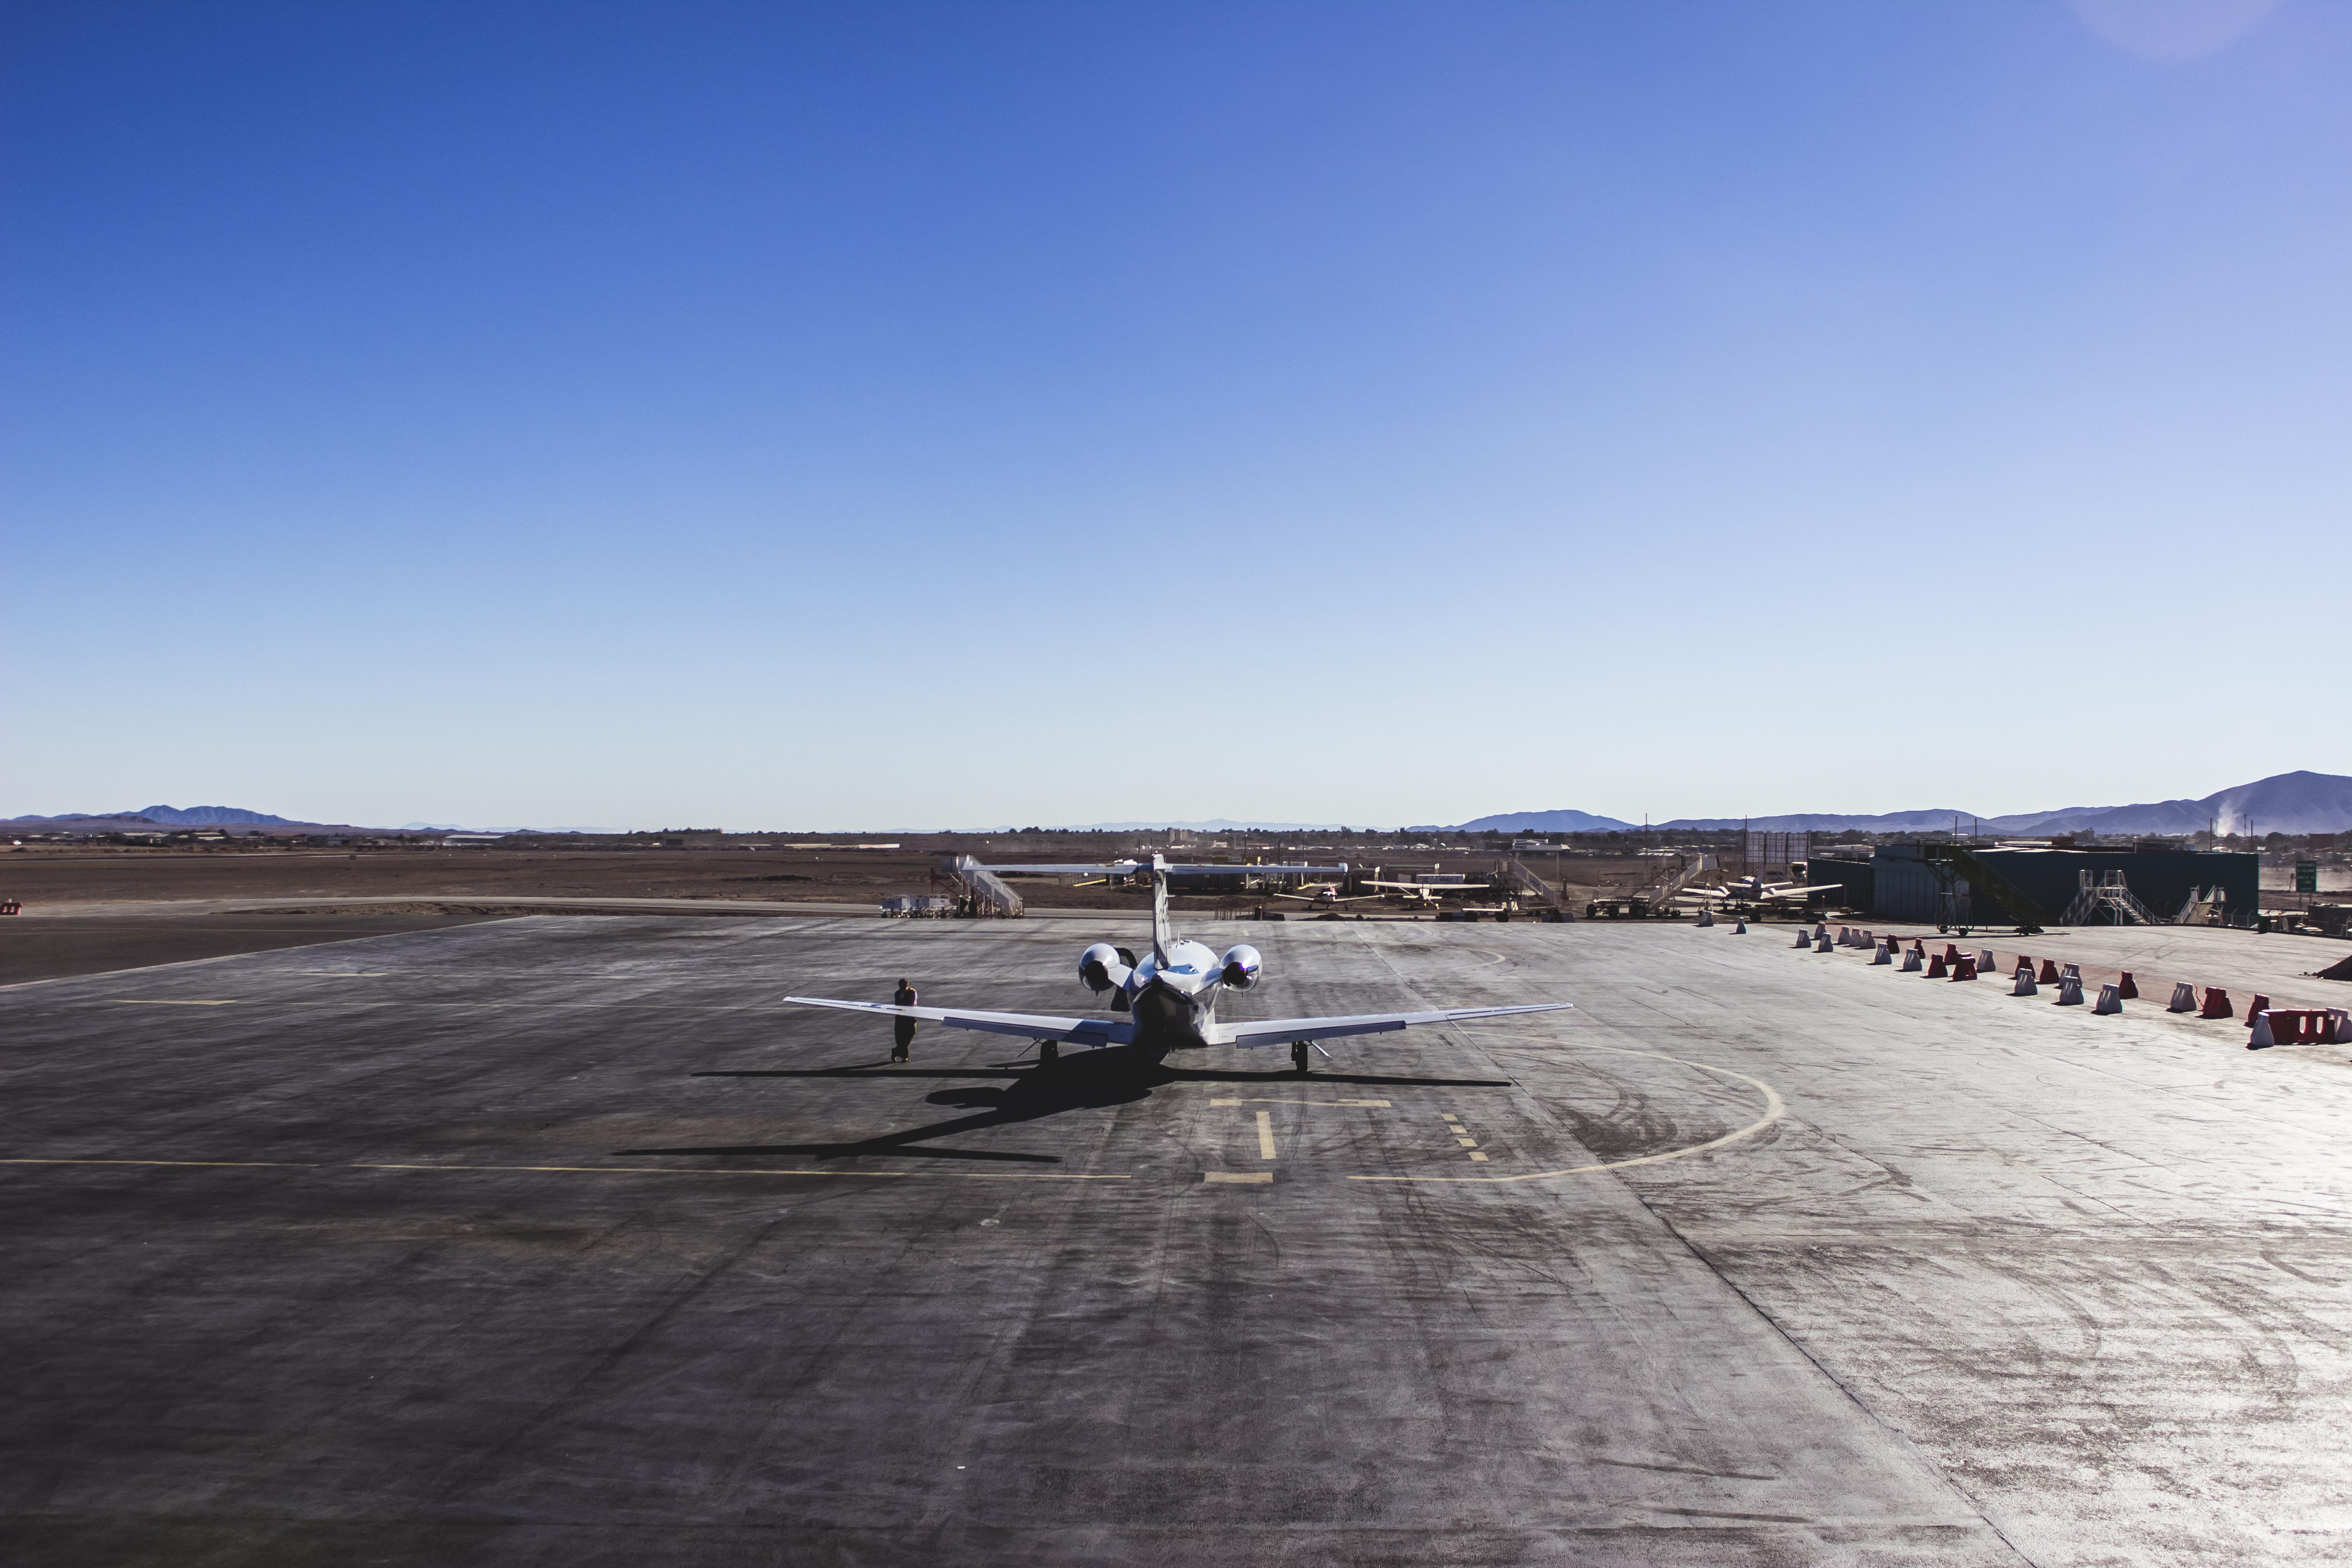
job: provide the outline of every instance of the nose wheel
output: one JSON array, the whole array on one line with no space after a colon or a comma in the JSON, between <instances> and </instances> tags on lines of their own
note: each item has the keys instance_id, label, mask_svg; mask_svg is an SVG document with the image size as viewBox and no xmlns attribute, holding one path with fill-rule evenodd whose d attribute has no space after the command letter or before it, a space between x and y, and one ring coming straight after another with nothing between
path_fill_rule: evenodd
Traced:
<instances>
[{"instance_id":1,"label":"nose wheel","mask_svg":"<svg viewBox=\"0 0 2352 1568\"><path fill-rule=\"evenodd\" d=\"M1301 1075L1308 1073L1310 1062L1310 1047L1307 1041L1294 1041L1291 1047L1292 1061L1295 1070Z\"/></svg>"}]
</instances>

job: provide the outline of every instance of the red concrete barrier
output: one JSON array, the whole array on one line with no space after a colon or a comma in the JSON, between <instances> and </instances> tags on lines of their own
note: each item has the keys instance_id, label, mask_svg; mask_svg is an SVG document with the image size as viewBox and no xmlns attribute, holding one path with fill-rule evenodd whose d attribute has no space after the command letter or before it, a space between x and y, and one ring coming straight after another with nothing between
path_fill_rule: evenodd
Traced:
<instances>
[{"instance_id":1,"label":"red concrete barrier","mask_svg":"<svg viewBox=\"0 0 2352 1568\"><path fill-rule=\"evenodd\" d=\"M2200 1016L2204 1019L2229 1018L2234 1016L2234 1009L2224 988L2208 986Z\"/></svg>"},{"instance_id":2,"label":"red concrete barrier","mask_svg":"<svg viewBox=\"0 0 2352 1568\"><path fill-rule=\"evenodd\" d=\"M2038 983L2047 984L2056 984L2062 977L2055 961L2044 957L2041 962L2041 968L2037 977Z\"/></svg>"},{"instance_id":3,"label":"red concrete barrier","mask_svg":"<svg viewBox=\"0 0 2352 1568\"><path fill-rule=\"evenodd\" d=\"M22 906L19 900L10 899L0 901L0 916L13 916L20 913Z\"/></svg>"},{"instance_id":4,"label":"red concrete barrier","mask_svg":"<svg viewBox=\"0 0 2352 1568\"><path fill-rule=\"evenodd\" d=\"M2132 972L2126 971L2121 973L2120 980L2116 989L2118 998L2126 1000L2138 998L2138 994Z\"/></svg>"},{"instance_id":5,"label":"red concrete barrier","mask_svg":"<svg viewBox=\"0 0 2352 1568\"><path fill-rule=\"evenodd\" d=\"M2271 1000L2267 995L2257 994L2253 998L2247 1011L2246 1023L2251 1028L2259 1014L2271 1008Z\"/></svg>"},{"instance_id":6,"label":"red concrete barrier","mask_svg":"<svg viewBox=\"0 0 2352 1568\"><path fill-rule=\"evenodd\" d=\"M1977 965L1974 957L1963 954L1958 957L1950 978L1955 981L1972 981L1978 978Z\"/></svg>"},{"instance_id":7,"label":"red concrete barrier","mask_svg":"<svg viewBox=\"0 0 2352 1568\"><path fill-rule=\"evenodd\" d=\"M1931 954L1926 977L1932 978L1949 978L1946 958L1941 954Z\"/></svg>"},{"instance_id":8,"label":"red concrete barrier","mask_svg":"<svg viewBox=\"0 0 2352 1568\"><path fill-rule=\"evenodd\" d=\"M2332 1036L2333 1016L2328 1009L2271 1009L2261 1010L2254 1016L2254 1035L2247 1048L2255 1050L2273 1045L2326 1043Z\"/></svg>"}]
</instances>

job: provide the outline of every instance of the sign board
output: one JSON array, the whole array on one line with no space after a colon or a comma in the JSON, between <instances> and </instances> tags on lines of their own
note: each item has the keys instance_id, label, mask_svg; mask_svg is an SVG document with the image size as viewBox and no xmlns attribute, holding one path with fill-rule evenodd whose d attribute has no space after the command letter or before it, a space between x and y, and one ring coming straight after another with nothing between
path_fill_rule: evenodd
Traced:
<instances>
[{"instance_id":1,"label":"sign board","mask_svg":"<svg viewBox=\"0 0 2352 1568\"><path fill-rule=\"evenodd\" d=\"M2318 891L2318 878L2319 863L2315 860L2298 860L2294 866L2295 883L2294 888L2297 892L2315 893Z\"/></svg>"}]
</instances>

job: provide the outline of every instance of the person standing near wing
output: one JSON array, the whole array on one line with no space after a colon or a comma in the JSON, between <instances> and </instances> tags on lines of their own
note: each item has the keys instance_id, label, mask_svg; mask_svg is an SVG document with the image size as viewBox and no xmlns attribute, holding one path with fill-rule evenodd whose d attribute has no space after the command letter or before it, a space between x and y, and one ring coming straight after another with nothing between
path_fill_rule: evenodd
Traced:
<instances>
[{"instance_id":1,"label":"person standing near wing","mask_svg":"<svg viewBox=\"0 0 2352 1568\"><path fill-rule=\"evenodd\" d=\"M894 1045L890 1059L895 1063L910 1060L910 1046L916 1033L917 1022L914 1018L903 1016L894 1018ZM894 1005L904 1007L917 1005L918 994L909 979L901 977L893 996Z\"/></svg>"}]
</instances>

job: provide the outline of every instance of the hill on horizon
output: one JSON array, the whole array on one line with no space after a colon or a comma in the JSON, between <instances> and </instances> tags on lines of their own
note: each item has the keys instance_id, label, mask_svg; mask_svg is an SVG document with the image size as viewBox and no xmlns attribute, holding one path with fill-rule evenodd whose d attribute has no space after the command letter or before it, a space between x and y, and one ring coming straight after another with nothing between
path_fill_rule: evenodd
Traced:
<instances>
[{"instance_id":1,"label":"hill on horizon","mask_svg":"<svg viewBox=\"0 0 2352 1568\"><path fill-rule=\"evenodd\" d=\"M1636 830L1640 825L1572 809L1504 813L1478 818L1447 830L1454 831L1481 831L1589 833Z\"/></svg>"},{"instance_id":2,"label":"hill on horizon","mask_svg":"<svg viewBox=\"0 0 2352 1568\"><path fill-rule=\"evenodd\" d=\"M1928 832L1974 823L1978 830L2011 835L2086 834L2172 836L2204 831L2210 824L2221 834L2244 834L2250 822L2256 832L2294 834L2352 832L2352 776L2297 771L2226 788L2208 796L2112 806L2076 806L1988 817L1952 808L1916 809L1880 814L1797 813L1751 817L1678 818L1651 826L1668 830L1719 831L1747 826L1768 831ZM1577 832L1626 831L1634 825L1578 810L1500 814L1461 824L1454 831L1542 830ZM1567 826L1571 819L1597 826Z\"/></svg>"}]
</instances>

